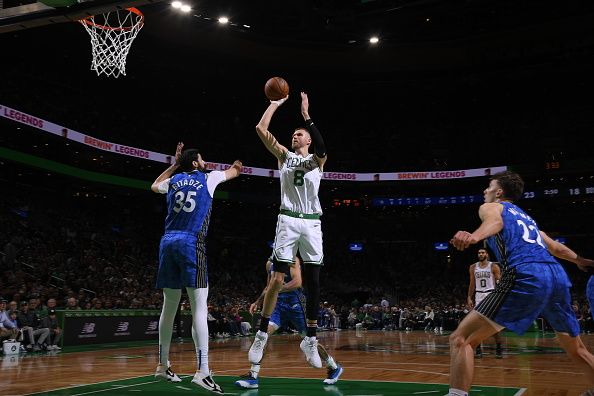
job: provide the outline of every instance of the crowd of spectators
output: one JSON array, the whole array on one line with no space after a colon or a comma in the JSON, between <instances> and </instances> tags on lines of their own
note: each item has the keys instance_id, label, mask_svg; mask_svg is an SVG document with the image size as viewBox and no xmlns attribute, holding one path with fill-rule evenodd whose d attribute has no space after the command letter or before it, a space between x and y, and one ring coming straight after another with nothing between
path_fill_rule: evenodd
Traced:
<instances>
[{"instance_id":1,"label":"crowd of spectators","mask_svg":"<svg viewBox=\"0 0 594 396\"><path fill-rule=\"evenodd\" d=\"M21 195L5 196L0 207L0 238L2 269L0 276L0 295L5 299L2 336L14 336L8 321L15 322L25 338L25 347L34 351L43 347L56 348L62 334L52 313L57 309L75 310L161 309L162 293L153 286L158 265L157 256L158 243L162 230L162 216L150 197L145 204L136 203L138 196L98 199L85 203L81 197L24 199ZM344 222L353 219L330 210L324 228L327 236L325 266L322 272L322 298L324 302L320 307L319 327L331 330L361 327L372 330L425 330L438 332L452 330L467 312L465 301L468 282L467 266L476 260L474 252L454 258L448 253L433 251L428 241L391 241L373 228L358 230L369 237L362 252L351 252L345 248L349 239L357 236L344 228ZM274 213L267 217L238 205L216 200L208 240L210 294L209 299L209 329L212 337L247 335L250 330L244 323L251 321L245 311L263 288L265 280L264 262L270 252L268 223L274 224ZM583 293L587 276L568 267L574 286L574 309L584 331L594 331L592 316ZM383 214L367 213L368 222L378 222ZM249 235L244 229L251 223ZM366 227L363 220L357 226Z\"/></svg>"}]
</instances>

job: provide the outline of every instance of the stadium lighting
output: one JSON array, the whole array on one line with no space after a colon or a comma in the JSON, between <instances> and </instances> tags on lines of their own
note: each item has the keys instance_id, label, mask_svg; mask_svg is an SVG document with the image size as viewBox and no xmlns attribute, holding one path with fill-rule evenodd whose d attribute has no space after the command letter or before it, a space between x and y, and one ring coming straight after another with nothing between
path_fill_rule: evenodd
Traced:
<instances>
[{"instance_id":1,"label":"stadium lighting","mask_svg":"<svg viewBox=\"0 0 594 396\"><path fill-rule=\"evenodd\" d=\"M182 12L186 12L186 13L191 11L191 7L188 5L182 5L180 9L181 9Z\"/></svg>"},{"instance_id":2,"label":"stadium lighting","mask_svg":"<svg viewBox=\"0 0 594 396\"><path fill-rule=\"evenodd\" d=\"M175 8L180 8L182 7L182 3L179 1L175 1L171 3L172 7Z\"/></svg>"},{"instance_id":3,"label":"stadium lighting","mask_svg":"<svg viewBox=\"0 0 594 396\"><path fill-rule=\"evenodd\" d=\"M369 42L372 44L377 44L379 42L379 38L375 36L369 39Z\"/></svg>"},{"instance_id":4,"label":"stadium lighting","mask_svg":"<svg viewBox=\"0 0 594 396\"><path fill-rule=\"evenodd\" d=\"M220 17L218 20L219 23L223 24L227 24L229 21L230 20L226 17Z\"/></svg>"}]
</instances>

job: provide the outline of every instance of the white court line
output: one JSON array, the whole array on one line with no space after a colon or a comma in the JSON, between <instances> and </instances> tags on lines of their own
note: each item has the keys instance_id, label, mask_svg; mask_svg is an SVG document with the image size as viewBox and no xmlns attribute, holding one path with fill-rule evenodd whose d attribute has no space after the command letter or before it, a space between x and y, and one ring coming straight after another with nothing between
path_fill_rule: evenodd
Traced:
<instances>
[{"instance_id":1,"label":"white court line","mask_svg":"<svg viewBox=\"0 0 594 396\"><path fill-rule=\"evenodd\" d=\"M413 392L413 394L422 394L435 393L439 393L441 392L436 390L434 391L423 391Z\"/></svg>"},{"instance_id":2,"label":"white court line","mask_svg":"<svg viewBox=\"0 0 594 396\"><path fill-rule=\"evenodd\" d=\"M522 388L516 392L514 396L520 396L524 394L526 392L527 388Z\"/></svg>"},{"instance_id":3,"label":"white court line","mask_svg":"<svg viewBox=\"0 0 594 396\"><path fill-rule=\"evenodd\" d=\"M190 388L178 385L174 387L184 390L191 391L192 389Z\"/></svg>"},{"instance_id":4,"label":"white court line","mask_svg":"<svg viewBox=\"0 0 594 396\"><path fill-rule=\"evenodd\" d=\"M161 382L158 380L154 380L156 381L151 381L137 384L127 385L123 385L118 387L102 389L93 391L74 394L71 396L79 396L97 393L116 390L132 387Z\"/></svg>"},{"instance_id":5,"label":"white court line","mask_svg":"<svg viewBox=\"0 0 594 396\"><path fill-rule=\"evenodd\" d=\"M34 395L57 391L62 390L70 389L79 387L93 385L110 383L111 382L130 380L146 376L147 375L140 375L142 376L137 376L120 379L116 379L112 380L98 382L91 384L71 384L71 386L68 386L54 389L37 392L30 394L29 395L29 396Z\"/></svg>"}]
</instances>

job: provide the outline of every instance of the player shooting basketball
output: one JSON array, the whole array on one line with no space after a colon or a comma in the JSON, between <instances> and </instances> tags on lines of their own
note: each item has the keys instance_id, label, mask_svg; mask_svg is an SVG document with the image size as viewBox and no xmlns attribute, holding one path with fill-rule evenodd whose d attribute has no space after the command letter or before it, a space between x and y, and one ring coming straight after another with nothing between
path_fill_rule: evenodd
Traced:
<instances>
[{"instance_id":1,"label":"player shooting basketball","mask_svg":"<svg viewBox=\"0 0 594 396\"><path fill-rule=\"evenodd\" d=\"M281 204L273 250L272 261L274 268L263 302L261 322L253 344L249 352L249 361L253 364L259 364L268 338L267 331L271 315L276 305L278 293L282 288L285 276L293 262L298 250L303 258L305 283L308 294L306 305L307 328L305 337L300 346L311 366L321 369L322 363L317 347L318 342L316 337L317 323L317 313L319 301L319 274L323 261L322 235L320 218L322 210L318 195L319 186L323 173L323 167L327 159L324 141L319 131L310 117L308 95L301 91L301 112L306 126L297 128L292 135L292 152L278 142L268 129L273 115L288 97L275 101L271 101L256 128L258 135L268 150L277 158L280 173L281 191ZM309 154L309 147L313 144L314 154Z\"/></svg>"}]
</instances>

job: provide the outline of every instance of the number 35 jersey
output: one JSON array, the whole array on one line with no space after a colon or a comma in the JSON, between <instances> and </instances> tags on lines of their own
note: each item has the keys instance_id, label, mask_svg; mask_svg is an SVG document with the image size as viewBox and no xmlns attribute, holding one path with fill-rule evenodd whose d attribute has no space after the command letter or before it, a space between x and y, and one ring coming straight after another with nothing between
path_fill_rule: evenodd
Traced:
<instances>
[{"instance_id":1,"label":"number 35 jersey","mask_svg":"<svg viewBox=\"0 0 594 396\"><path fill-rule=\"evenodd\" d=\"M225 174L221 171L214 171L207 173L196 170L191 172L183 172L161 182L158 187L160 192L167 195L167 215L165 221L165 233L174 232L181 232L190 234L196 236L200 234L206 234L207 231L214 192L218 184L225 181Z\"/></svg>"},{"instance_id":2,"label":"number 35 jersey","mask_svg":"<svg viewBox=\"0 0 594 396\"><path fill-rule=\"evenodd\" d=\"M527 263L558 263L554 257L549 253L544 242L541 237L538 227L535 221L521 209L517 206L509 202L500 202L503 206L502 214L503 224L503 228L499 233L488 238L487 242L490 248L495 254L503 269L512 268L520 264Z\"/></svg>"},{"instance_id":3,"label":"number 35 jersey","mask_svg":"<svg viewBox=\"0 0 594 396\"><path fill-rule=\"evenodd\" d=\"M318 196L319 187L322 176L322 171L313 154L309 154L303 157L293 152L288 151L284 162L280 167L281 197L281 209L306 214L322 214L322 210Z\"/></svg>"}]
</instances>

